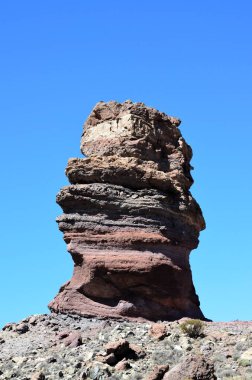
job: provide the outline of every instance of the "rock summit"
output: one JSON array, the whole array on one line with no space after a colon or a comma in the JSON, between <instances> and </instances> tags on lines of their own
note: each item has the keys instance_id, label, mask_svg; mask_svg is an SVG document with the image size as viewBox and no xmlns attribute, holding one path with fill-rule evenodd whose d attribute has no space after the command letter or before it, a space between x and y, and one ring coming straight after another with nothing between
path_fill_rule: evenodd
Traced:
<instances>
[{"instance_id":1,"label":"rock summit","mask_svg":"<svg viewBox=\"0 0 252 380\"><path fill-rule=\"evenodd\" d=\"M180 120L140 103L110 101L112 102L100 102L96 105L84 125L84 130L81 141L81 148L84 158L71 158L67 164L66 173L71 184L61 189L57 196L57 202L63 210L63 215L57 218L59 228L64 234L64 239L74 262L74 271L72 279L62 286L58 294L48 306L53 312L112 318L154 320L174 320L184 317L204 319L198 297L195 292L189 261L189 253L197 247L199 234L206 226L199 206L190 193L190 186L194 183L190 173L191 167L192 150L183 138L179 129Z\"/></svg>"}]
</instances>

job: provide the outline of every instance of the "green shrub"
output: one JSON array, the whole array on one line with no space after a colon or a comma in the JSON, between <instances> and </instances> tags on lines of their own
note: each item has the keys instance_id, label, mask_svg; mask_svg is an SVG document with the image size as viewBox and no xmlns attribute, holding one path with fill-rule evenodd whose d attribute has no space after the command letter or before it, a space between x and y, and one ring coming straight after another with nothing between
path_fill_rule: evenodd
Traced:
<instances>
[{"instance_id":1,"label":"green shrub","mask_svg":"<svg viewBox=\"0 0 252 380\"><path fill-rule=\"evenodd\" d=\"M180 328L183 333L192 338L196 338L201 336L202 335L203 335L204 328L204 324L201 320L195 319L189 319L191 320L186 320L186 321L180 324Z\"/></svg>"},{"instance_id":2,"label":"green shrub","mask_svg":"<svg viewBox=\"0 0 252 380\"><path fill-rule=\"evenodd\" d=\"M251 361L247 359L243 359L239 360L239 365L245 367L250 366L251 365Z\"/></svg>"}]
</instances>

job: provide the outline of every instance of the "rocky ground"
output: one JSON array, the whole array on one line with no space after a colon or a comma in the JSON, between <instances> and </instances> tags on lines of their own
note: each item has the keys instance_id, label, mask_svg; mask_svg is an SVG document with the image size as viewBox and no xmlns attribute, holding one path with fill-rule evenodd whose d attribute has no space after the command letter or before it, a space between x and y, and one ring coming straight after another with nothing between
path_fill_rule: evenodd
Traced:
<instances>
[{"instance_id":1,"label":"rocky ground","mask_svg":"<svg viewBox=\"0 0 252 380\"><path fill-rule=\"evenodd\" d=\"M34 315L20 322L6 325L0 333L0 379L36 380L69 379L86 379L101 380L105 379L144 380L178 380L193 379L197 380L212 379L252 379L252 322L205 322L203 334L194 339L181 331L181 325L185 320L163 323L129 322L117 320L100 320L52 313L48 315Z\"/></svg>"}]
</instances>

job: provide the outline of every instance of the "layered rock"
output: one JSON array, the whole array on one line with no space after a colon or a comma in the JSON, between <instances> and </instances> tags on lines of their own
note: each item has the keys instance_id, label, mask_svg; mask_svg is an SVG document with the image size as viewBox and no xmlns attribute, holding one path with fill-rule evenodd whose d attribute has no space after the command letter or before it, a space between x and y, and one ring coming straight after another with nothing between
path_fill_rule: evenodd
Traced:
<instances>
[{"instance_id":1,"label":"layered rock","mask_svg":"<svg viewBox=\"0 0 252 380\"><path fill-rule=\"evenodd\" d=\"M98 103L86 121L81 142L81 151L87 157L70 159L66 171L71 185L63 188L57 196L57 202L62 208L64 213L57 220L74 262L74 271L72 279L63 286L56 297L49 305L50 309L57 312L74 313L85 316L118 317L127 319L172 320L183 317L204 318L193 284L189 261L189 255L192 249L197 248L199 232L205 228L204 220L199 206L192 196L189 190L193 180L190 174L192 150L183 138L178 127L181 121L142 104L127 101L121 104L116 102Z\"/></svg>"}]
</instances>

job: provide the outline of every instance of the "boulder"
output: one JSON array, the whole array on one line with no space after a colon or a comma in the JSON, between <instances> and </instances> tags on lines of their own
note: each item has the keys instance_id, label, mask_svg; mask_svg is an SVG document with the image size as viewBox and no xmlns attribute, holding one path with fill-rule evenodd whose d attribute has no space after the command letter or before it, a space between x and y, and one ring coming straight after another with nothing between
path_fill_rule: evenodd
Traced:
<instances>
[{"instance_id":1,"label":"boulder","mask_svg":"<svg viewBox=\"0 0 252 380\"><path fill-rule=\"evenodd\" d=\"M213 363L208 359L202 355L190 355L183 361L175 366L169 371L164 375L163 380L216 380L217 378L215 375Z\"/></svg>"}]
</instances>

